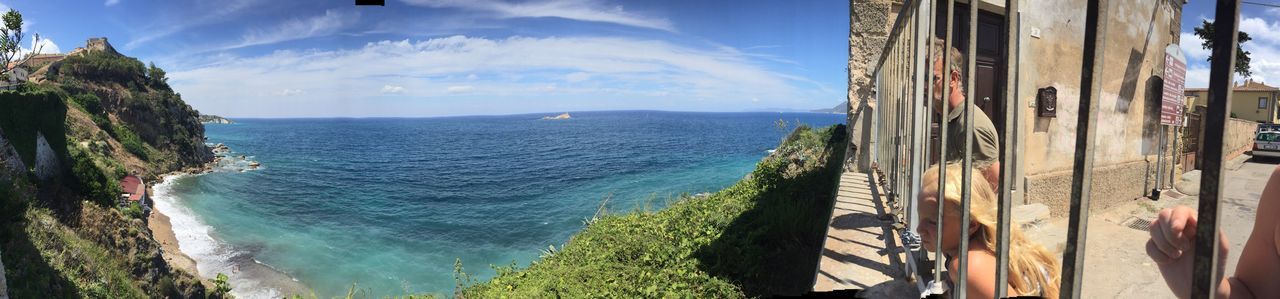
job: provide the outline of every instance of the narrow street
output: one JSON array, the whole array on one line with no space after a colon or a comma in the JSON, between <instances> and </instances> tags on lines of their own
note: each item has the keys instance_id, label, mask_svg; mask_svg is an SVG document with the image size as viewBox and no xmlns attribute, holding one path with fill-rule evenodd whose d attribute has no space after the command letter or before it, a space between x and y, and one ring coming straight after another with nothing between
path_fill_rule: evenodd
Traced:
<instances>
[{"instance_id":1,"label":"narrow street","mask_svg":"<svg viewBox=\"0 0 1280 299\"><path fill-rule=\"evenodd\" d=\"M1154 220L1160 209L1180 205L1194 207L1198 205L1199 170L1185 173L1181 181L1177 183L1177 192L1166 191L1160 201L1151 201L1144 198L1136 199L1129 203L1103 212L1095 211L1090 215L1086 246L1086 266L1084 274L1084 298L1172 298L1173 294L1169 291L1156 266L1145 253L1145 245L1149 237L1145 221ZM1251 231L1262 189L1278 161L1257 161L1246 154L1228 162L1223 187L1223 204L1220 227L1228 239L1230 251L1226 262L1228 274L1233 273L1242 248ZM1061 254L1066 235L1067 219L1062 218L1025 230L1028 235L1056 253Z\"/></svg>"}]
</instances>

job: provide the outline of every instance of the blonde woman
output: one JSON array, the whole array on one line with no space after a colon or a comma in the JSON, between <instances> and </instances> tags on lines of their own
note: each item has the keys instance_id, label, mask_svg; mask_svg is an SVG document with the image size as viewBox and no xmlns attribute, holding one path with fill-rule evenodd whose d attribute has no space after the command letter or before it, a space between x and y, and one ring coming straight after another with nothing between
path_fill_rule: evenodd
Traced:
<instances>
[{"instance_id":1,"label":"blonde woman","mask_svg":"<svg viewBox=\"0 0 1280 299\"><path fill-rule=\"evenodd\" d=\"M947 166L945 192L938 192L938 165L934 166L924 173L923 186L917 207L920 219L917 231L922 237L923 247L930 251L936 251L937 222L939 198L945 203L941 251L946 258L947 282L949 289L954 290L954 283L957 279L959 244L961 236L969 239L967 274L967 295L971 298L993 298L995 293L995 243L997 227L996 195L991 185L975 170L971 182L970 223L968 232L960 233L962 173L962 165L952 164ZM1010 228L1009 268L1006 294L1010 296L1037 296L1056 299L1060 282L1058 261L1042 246L1027 239L1016 225Z\"/></svg>"}]
</instances>

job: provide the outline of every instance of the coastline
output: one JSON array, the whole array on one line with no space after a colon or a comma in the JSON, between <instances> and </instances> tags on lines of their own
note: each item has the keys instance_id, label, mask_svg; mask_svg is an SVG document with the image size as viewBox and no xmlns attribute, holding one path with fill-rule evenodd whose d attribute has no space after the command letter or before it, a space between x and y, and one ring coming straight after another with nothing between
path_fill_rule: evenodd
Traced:
<instances>
[{"instance_id":1,"label":"coastline","mask_svg":"<svg viewBox=\"0 0 1280 299\"><path fill-rule=\"evenodd\" d=\"M215 238L213 233L214 229L203 223L193 211L179 203L179 199L171 193L170 189L177 180L187 176L197 176L218 171L240 172L258 169L257 162L240 159L229 158L230 150L220 143L214 150L215 159L201 166L189 168L160 175L149 192L152 196L153 208L148 218L148 224L153 236L161 246L163 259L171 266L182 269L201 278L201 282L212 288L211 280L219 273L227 274L233 295L242 298L277 298L294 295L313 294L310 288L288 274L256 260L251 253L237 250Z\"/></svg>"}]
</instances>

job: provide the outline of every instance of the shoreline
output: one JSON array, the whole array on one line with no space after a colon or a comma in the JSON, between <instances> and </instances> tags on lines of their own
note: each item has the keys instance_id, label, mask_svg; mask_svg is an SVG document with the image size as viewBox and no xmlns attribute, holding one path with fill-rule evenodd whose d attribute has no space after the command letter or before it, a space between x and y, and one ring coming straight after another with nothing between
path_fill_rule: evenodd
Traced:
<instances>
[{"instance_id":1,"label":"shoreline","mask_svg":"<svg viewBox=\"0 0 1280 299\"><path fill-rule=\"evenodd\" d=\"M214 277L219 273L227 274L233 295L243 298L276 298L288 296L312 294L312 289L288 274L258 261L248 252L235 249L214 237L214 229L201 221L199 216L178 202L177 197L169 193L170 185L182 177L203 175L221 170L239 172L259 169L260 164L242 158L238 159L231 157L230 150L223 145L219 144L213 148L215 159L205 164L159 175L149 190L153 207L148 219L148 227L156 241L161 245L162 256L171 267L182 269L198 277L202 283L211 288Z\"/></svg>"}]
</instances>

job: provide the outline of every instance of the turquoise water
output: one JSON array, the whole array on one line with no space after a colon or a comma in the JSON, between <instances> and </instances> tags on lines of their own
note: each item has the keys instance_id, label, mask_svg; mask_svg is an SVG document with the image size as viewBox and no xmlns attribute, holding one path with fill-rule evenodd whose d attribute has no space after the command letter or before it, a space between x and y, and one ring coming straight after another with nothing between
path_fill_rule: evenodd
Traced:
<instances>
[{"instance_id":1,"label":"turquoise water","mask_svg":"<svg viewBox=\"0 0 1280 299\"><path fill-rule=\"evenodd\" d=\"M376 296L409 293L452 293L454 260L459 258L470 273L484 279L494 275L488 265L526 265L550 245L561 246L607 198L611 211L625 211L649 205L659 209L666 200L683 193L713 192L734 183L753 169L755 163L780 141L785 132L774 125L777 120L821 126L844 122L844 115L801 113L708 113L623 111L574 113L569 120L538 120L542 115L486 116L406 119L237 119L238 125L206 125L209 143L226 143L234 152L219 170L205 175L179 177L157 187L157 207L172 218L182 251L197 260L202 276L229 273L240 297L269 297L288 291L291 278L325 297L344 294L353 282ZM241 172L250 161L259 161L263 167Z\"/></svg>"}]
</instances>

